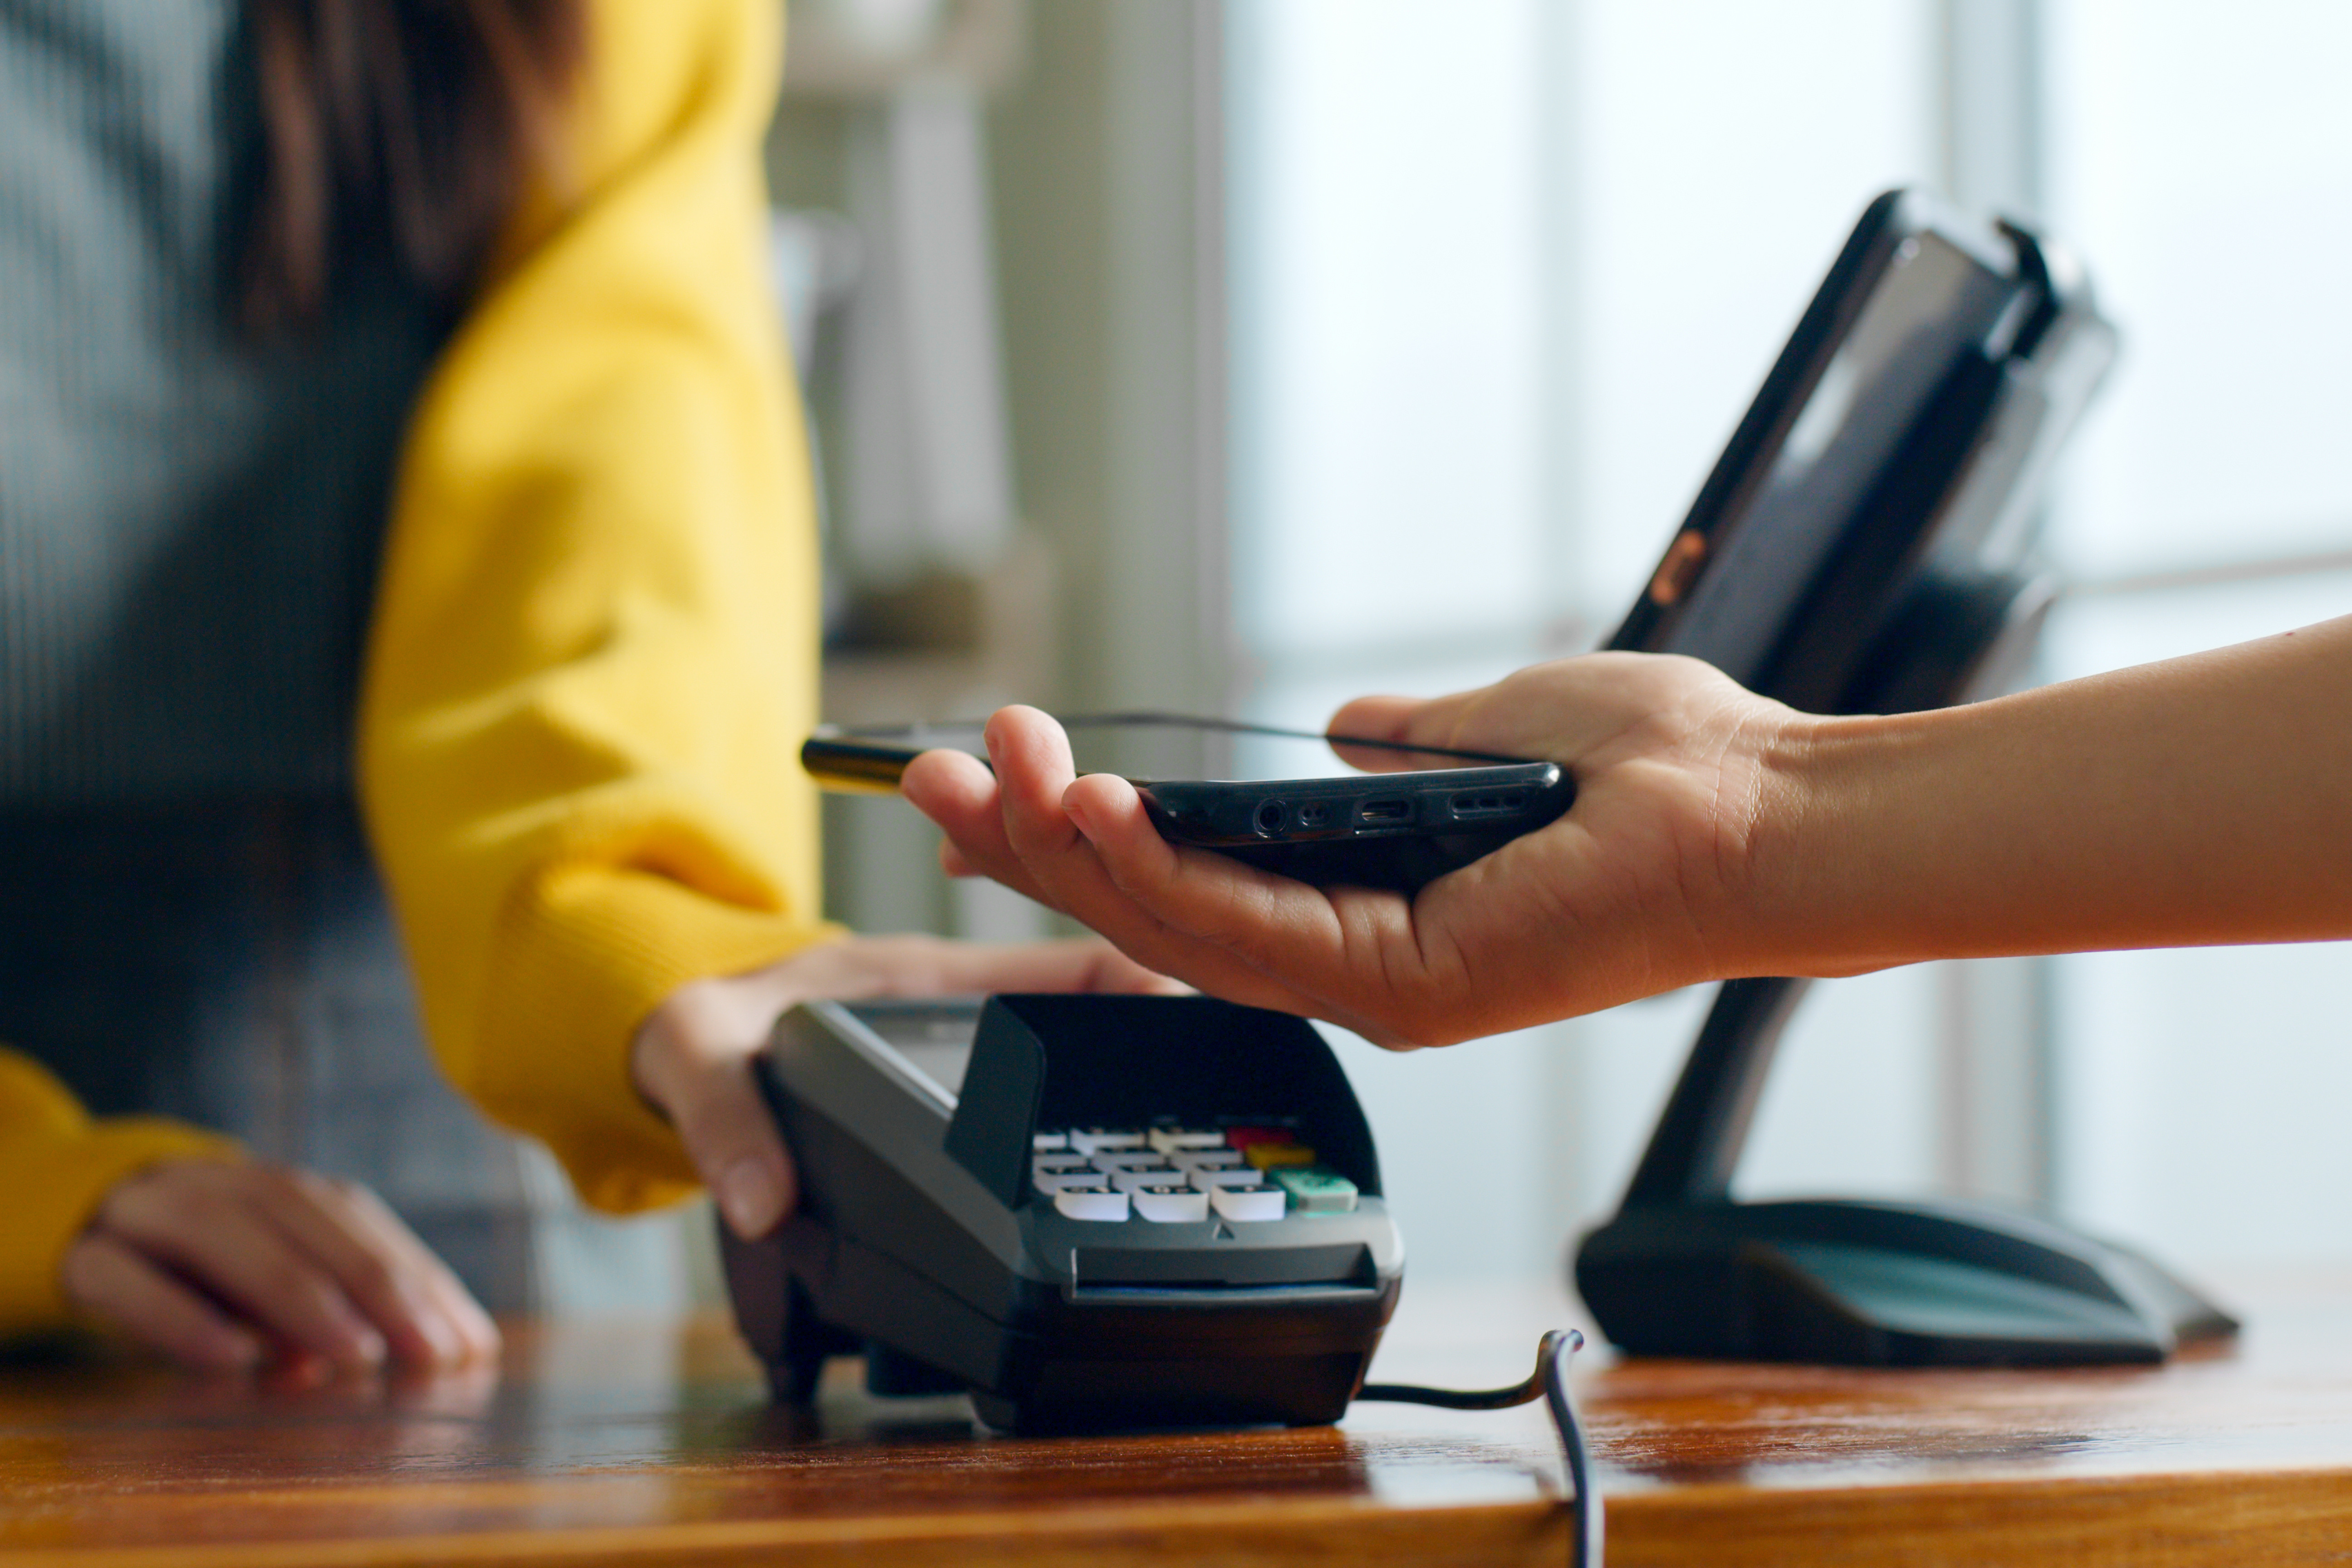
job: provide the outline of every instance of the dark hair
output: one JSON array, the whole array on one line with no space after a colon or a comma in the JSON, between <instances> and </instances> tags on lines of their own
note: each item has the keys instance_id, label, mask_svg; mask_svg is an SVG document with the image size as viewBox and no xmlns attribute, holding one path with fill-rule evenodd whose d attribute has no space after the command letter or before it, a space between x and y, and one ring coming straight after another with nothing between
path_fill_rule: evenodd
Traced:
<instances>
[{"instance_id":1,"label":"dark hair","mask_svg":"<svg viewBox=\"0 0 2352 1568\"><path fill-rule=\"evenodd\" d=\"M263 126L261 178L246 235L240 309L247 330L264 335L316 321L356 250L381 249L446 309L462 307L533 172L562 173L563 117L587 43L583 0L247 0Z\"/></svg>"}]
</instances>

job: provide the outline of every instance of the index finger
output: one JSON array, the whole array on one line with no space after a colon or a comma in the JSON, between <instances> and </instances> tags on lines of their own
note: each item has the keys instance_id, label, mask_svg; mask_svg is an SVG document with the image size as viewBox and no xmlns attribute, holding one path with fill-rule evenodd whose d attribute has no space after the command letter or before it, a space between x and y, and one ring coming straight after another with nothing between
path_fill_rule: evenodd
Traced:
<instances>
[{"instance_id":1,"label":"index finger","mask_svg":"<svg viewBox=\"0 0 2352 1568\"><path fill-rule=\"evenodd\" d=\"M996 769L1003 850L1044 901L1093 927L1139 963L1234 1001L1295 1012L1322 1011L1312 1001L1255 972L1208 942L1168 929L1115 887L1066 803L1097 788L1122 792L1134 813L1142 813L1131 784L1109 773L1073 779L1066 738L1048 715L1017 706L1002 710L989 721L989 741ZM1140 831L1158 839L1147 822Z\"/></svg>"},{"instance_id":2,"label":"index finger","mask_svg":"<svg viewBox=\"0 0 2352 1568\"><path fill-rule=\"evenodd\" d=\"M1006 837L998 782L991 769L978 759L958 751L940 750L922 752L908 765L900 784L901 795L942 829L941 867L950 876L987 875L1037 902L1052 906L1053 900L1030 875Z\"/></svg>"},{"instance_id":3,"label":"index finger","mask_svg":"<svg viewBox=\"0 0 2352 1568\"><path fill-rule=\"evenodd\" d=\"M257 1194L257 1206L310 1256L324 1266L348 1299L387 1340L397 1360L425 1364L451 1364L496 1353L500 1342L497 1328L464 1287L415 1236L373 1194L303 1170L277 1171Z\"/></svg>"}]
</instances>

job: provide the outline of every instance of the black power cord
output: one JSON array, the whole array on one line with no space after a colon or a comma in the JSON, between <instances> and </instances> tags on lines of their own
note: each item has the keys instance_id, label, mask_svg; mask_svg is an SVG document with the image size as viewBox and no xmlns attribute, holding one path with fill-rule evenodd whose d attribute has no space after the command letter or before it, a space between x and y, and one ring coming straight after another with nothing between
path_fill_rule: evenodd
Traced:
<instances>
[{"instance_id":1,"label":"black power cord","mask_svg":"<svg viewBox=\"0 0 2352 1568\"><path fill-rule=\"evenodd\" d=\"M1603 1504L1591 1480L1589 1445L1569 1386L1570 1356L1585 1343L1581 1333L1572 1329L1548 1331L1540 1342L1535 1370L1525 1382L1504 1388L1482 1391L1449 1390L1406 1384L1367 1384L1357 1395L1360 1400L1419 1404L1459 1410L1493 1410L1517 1406L1541 1397L1546 1401L1560 1442L1572 1490L1575 1516L1570 1545L1570 1568L1603 1568Z\"/></svg>"}]
</instances>

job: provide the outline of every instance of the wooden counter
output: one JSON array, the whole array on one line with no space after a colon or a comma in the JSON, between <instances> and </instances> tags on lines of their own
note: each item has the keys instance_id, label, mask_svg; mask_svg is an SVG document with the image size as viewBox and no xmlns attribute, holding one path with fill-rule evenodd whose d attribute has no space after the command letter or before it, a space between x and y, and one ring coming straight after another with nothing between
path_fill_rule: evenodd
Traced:
<instances>
[{"instance_id":1,"label":"wooden counter","mask_svg":"<svg viewBox=\"0 0 2352 1568\"><path fill-rule=\"evenodd\" d=\"M0 1367L0 1564L147 1564L975 1563L1561 1563L1567 1548L1557 1459L1539 1406L1488 1415L1361 1405L1340 1428L1023 1441L976 1434L960 1400L882 1405L832 1386L815 1420L772 1409L723 1325L614 1323L515 1331L503 1373L417 1382L298 1386L196 1381L131 1364ZM1604 1468L1612 1564L2338 1563L2352 1554L2352 1282L2231 1291L2252 1324L2237 1351L2151 1372L1880 1373L1696 1363L1594 1363L1580 1383ZM1531 1289L1409 1291L1377 1376L1496 1384L1524 1376L1538 1331L1567 1310Z\"/></svg>"}]
</instances>

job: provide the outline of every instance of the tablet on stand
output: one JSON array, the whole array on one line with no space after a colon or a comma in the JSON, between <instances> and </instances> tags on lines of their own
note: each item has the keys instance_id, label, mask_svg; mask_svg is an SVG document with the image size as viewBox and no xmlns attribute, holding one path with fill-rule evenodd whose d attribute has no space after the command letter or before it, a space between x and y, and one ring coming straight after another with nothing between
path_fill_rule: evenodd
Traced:
<instances>
[{"instance_id":1,"label":"tablet on stand","mask_svg":"<svg viewBox=\"0 0 2352 1568\"><path fill-rule=\"evenodd\" d=\"M1754 690L1811 712L1917 711L2000 691L2023 668L2054 595L2033 558L2043 485L2054 458L2112 363L2116 340L2079 269L2017 226L1976 221L1916 190L1884 195L1864 214L1610 647L1703 658ZM1608 1338L1633 1353L1872 1364L2056 1364L2161 1362L2182 1343L2235 1332L2232 1318L2154 1262L2036 1215L1955 1202L1735 1201L1731 1181L1780 1037L1809 983L1791 977L1729 981L1720 990L1615 1217L1581 1239L1575 1282Z\"/></svg>"}]
</instances>

